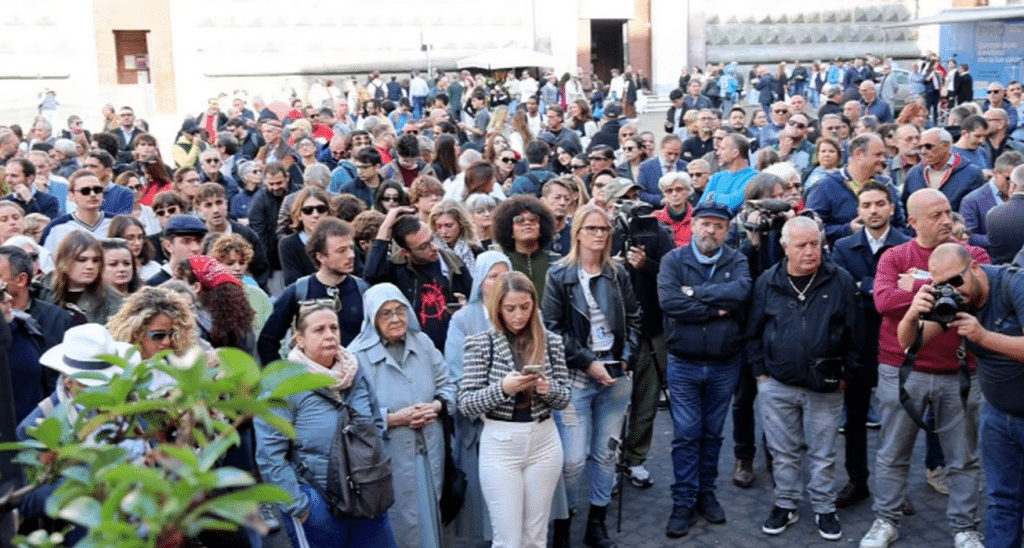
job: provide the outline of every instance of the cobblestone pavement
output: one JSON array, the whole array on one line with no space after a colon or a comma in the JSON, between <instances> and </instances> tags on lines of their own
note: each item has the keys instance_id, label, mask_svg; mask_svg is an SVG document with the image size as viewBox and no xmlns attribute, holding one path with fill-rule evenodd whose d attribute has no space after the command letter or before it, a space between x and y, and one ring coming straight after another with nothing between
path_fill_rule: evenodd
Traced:
<instances>
[{"instance_id":1,"label":"cobblestone pavement","mask_svg":"<svg viewBox=\"0 0 1024 548\"><path fill-rule=\"evenodd\" d=\"M770 536L761 532L761 527L772 506L773 498L770 480L765 471L763 453L759 448L755 465L756 483L751 489L742 489L731 484L731 476L734 463L731 436L731 415L725 426L725 440L720 458L717 496L725 509L728 521L722 525L713 525L701 520L682 539L670 539L665 536L664 529L672 507L669 486L672 480L671 446L671 420L667 410L660 410L656 420L653 447L647 464L656 485L643 491L626 484L621 533L616 532L619 498L614 498L609 509L608 530L620 548L640 548L685 547L706 548L798 547L815 548L856 546L874 519L869 499L839 513L844 535L839 541L825 541L818 534L814 521L814 515L806 496L800 506L800 520L779 536ZM909 494L917 514L904 518L900 528L901 537L893 548L940 548L953 546L945 514L946 497L933 490L926 482L924 462L924 436L920 435L912 457ZM582 547L586 508L573 521L572 546ZM840 435L838 442L837 486L841 487L847 480L842 463L844 438ZM288 548L287 536L280 532L268 539L264 545L273 548ZM871 471L874 467L874 454L878 444L878 430L868 430ZM984 519L984 496L982 492L979 519ZM458 548L471 546L458 542ZM587 500L581 492L581 500Z\"/></svg>"}]
</instances>

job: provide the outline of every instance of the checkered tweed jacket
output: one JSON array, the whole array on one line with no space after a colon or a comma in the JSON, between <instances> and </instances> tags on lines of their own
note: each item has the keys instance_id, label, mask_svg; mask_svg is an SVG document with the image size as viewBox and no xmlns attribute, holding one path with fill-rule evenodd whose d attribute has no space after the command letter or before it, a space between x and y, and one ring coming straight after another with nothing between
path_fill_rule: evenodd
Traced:
<instances>
[{"instance_id":1,"label":"checkered tweed jacket","mask_svg":"<svg viewBox=\"0 0 1024 548\"><path fill-rule=\"evenodd\" d=\"M502 379L515 368L511 347L505 336L492 329L485 332L469 336L465 340L464 363L464 376L458 398L459 411L467 418L474 418L482 414L494 419L512 420L516 396L505 396L501 386ZM550 416L551 409L564 409L570 402L570 391L562 338L556 334L546 330L546 349L547 359L545 374L550 381L551 387L548 395L538 395L532 398L531 415L535 420L542 420Z\"/></svg>"}]
</instances>

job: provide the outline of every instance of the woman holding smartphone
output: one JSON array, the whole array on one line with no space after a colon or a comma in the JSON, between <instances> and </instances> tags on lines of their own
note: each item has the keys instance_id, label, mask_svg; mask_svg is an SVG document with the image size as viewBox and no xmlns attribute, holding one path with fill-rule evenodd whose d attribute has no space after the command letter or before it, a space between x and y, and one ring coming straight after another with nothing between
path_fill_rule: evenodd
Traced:
<instances>
[{"instance_id":1,"label":"woman holding smartphone","mask_svg":"<svg viewBox=\"0 0 1024 548\"><path fill-rule=\"evenodd\" d=\"M524 273L508 272L500 275L486 307L493 328L466 338L464 357L465 374L458 398L459 411L466 417L483 416L484 425L480 440L479 469L481 486L490 517L493 532L492 547L546 547L548 521L552 500L563 462L562 443L551 415L552 409L563 409L571 402L562 341L557 334L545 331L541 320L536 289Z\"/></svg>"},{"instance_id":2,"label":"woman holding smartphone","mask_svg":"<svg viewBox=\"0 0 1024 548\"><path fill-rule=\"evenodd\" d=\"M628 374L636 360L640 328L639 309L626 268L611 260L612 227L607 213L593 203L579 207L572 222L572 246L568 255L548 271L542 308L545 327L562 336L572 389L572 404L556 416L565 456L564 477L570 511L575 512L580 477L586 467L590 483L590 505L584 543L593 548L615 548L615 543L608 537L605 518L615 479L615 451L609 447L609 440L619 437L632 390L632 380ZM554 546L568 546L569 520L555 520Z\"/></svg>"}]
</instances>

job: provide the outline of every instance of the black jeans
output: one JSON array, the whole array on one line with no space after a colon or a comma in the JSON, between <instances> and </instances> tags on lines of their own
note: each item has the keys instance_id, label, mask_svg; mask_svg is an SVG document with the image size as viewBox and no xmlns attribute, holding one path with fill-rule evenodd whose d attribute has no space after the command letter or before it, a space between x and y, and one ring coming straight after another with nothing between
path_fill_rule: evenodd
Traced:
<instances>
[{"instance_id":1,"label":"black jeans","mask_svg":"<svg viewBox=\"0 0 1024 548\"><path fill-rule=\"evenodd\" d=\"M854 483L866 483L869 475L867 456L867 433L866 422L874 382L862 371L848 377L844 395L846 410L845 439L845 467L850 481Z\"/></svg>"},{"instance_id":2,"label":"black jeans","mask_svg":"<svg viewBox=\"0 0 1024 548\"><path fill-rule=\"evenodd\" d=\"M757 395L757 383L752 373L750 365L744 361L741 366L740 374L732 404L733 424L734 455L736 459L754 459L756 452L754 408L754 401Z\"/></svg>"}]
</instances>

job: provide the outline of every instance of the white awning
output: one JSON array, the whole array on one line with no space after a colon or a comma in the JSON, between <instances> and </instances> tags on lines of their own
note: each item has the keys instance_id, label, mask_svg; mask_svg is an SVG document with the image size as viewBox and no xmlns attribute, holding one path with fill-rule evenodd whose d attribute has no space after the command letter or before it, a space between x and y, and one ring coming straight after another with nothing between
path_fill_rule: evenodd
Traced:
<instances>
[{"instance_id":1,"label":"white awning","mask_svg":"<svg viewBox=\"0 0 1024 548\"><path fill-rule=\"evenodd\" d=\"M950 23L960 23L1024 18L1024 6L1009 6L1007 7L994 7L968 8L947 10L935 15L914 20L882 25L883 29L914 27Z\"/></svg>"}]
</instances>

